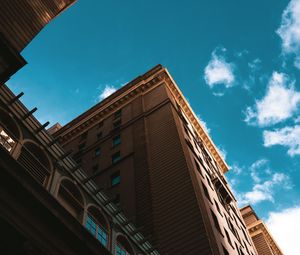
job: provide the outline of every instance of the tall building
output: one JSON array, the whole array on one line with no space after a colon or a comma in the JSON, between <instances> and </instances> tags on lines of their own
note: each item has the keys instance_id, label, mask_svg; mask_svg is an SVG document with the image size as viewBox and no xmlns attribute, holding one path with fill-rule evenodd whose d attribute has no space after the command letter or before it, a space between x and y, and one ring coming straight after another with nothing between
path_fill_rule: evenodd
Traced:
<instances>
[{"instance_id":1,"label":"tall building","mask_svg":"<svg viewBox=\"0 0 300 255\"><path fill-rule=\"evenodd\" d=\"M77 163L81 165L88 178L104 189L116 203L120 204L127 216L133 220L142 233L151 241L161 254L246 255L252 255L257 254L239 210L234 196L227 184L224 174L228 171L228 167L211 139L195 115L173 79L165 68L159 65L142 75L138 77L101 102L82 114L60 129L54 134L65 150L72 151L71 155Z\"/></svg>"},{"instance_id":2,"label":"tall building","mask_svg":"<svg viewBox=\"0 0 300 255\"><path fill-rule=\"evenodd\" d=\"M29 111L21 102L5 85L1 83L0 88L0 254L21 255L94 255L159 255L148 240L142 235L132 222L102 189L98 187L62 148L52 136L45 130L46 124L42 125L32 115L34 110Z\"/></svg>"},{"instance_id":3,"label":"tall building","mask_svg":"<svg viewBox=\"0 0 300 255\"><path fill-rule=\"evenodd\" d=\"M26 62L20 53L36 35L40 32L42 28L54 18L76 1L77 0L1 0L0 3L0 75L0 82L4 83L17 71L26 64Z\"/></svg>"},{"instance_id":4,"label":"tall building","mask_svg":"<svg viewBox=\"0 0 300 255\"><path fill-rule=\"evenodd\" d=\"M249 205L240 209L242 215L247 227L254 244L257 250L258 255L284 255L268 230L265 224L259 218L253 209L250 205Z\"/></svg>"}]
</instances>

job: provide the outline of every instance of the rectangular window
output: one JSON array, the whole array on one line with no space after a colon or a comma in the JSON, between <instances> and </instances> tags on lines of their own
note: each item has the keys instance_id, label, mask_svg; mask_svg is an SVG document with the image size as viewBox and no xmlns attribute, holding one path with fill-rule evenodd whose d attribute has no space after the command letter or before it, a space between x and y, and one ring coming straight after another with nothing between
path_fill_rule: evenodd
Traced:
<instances>
[{"instance_id":1,"label":"rectangular window","mask_svg":"<svg viewBox=\"0 0 300 255\"><path fill-rule=\"evenodd\" d=\"M204 178L202 171L199 164L196 160L195 158L194 161L194 162L196 166L197 171L198 171L203 178Z\"/></svg>"},{"instance_id":2,"label":"rectangular window","mask_svg":"<svg viewBox=\"0 0 300 255\"><path fill-rule=\"evenodd\" d=\"M16 143L8 134L0 125L0 145L5 148L8 152L11 152Z\"/></svg>"},{"instance_id":3,"label":"rectangular window","mask_svg":"<svg viewBox=\"0 0 300 255\"><path fill-rule=\"evenodd\" d=\"M117 152L112 155L112 164L114 164L118 162L118 160L119 162L121 158L120 151Z\"/></svg>"},{"instance_id":4,"label":"rectangular window","mask_svg":"<svg viewBox=\"0 0 300 255\"><path fill-rule=\"evenodd\" d=\"M98 128L102 128L103 126L103 121L101 121L100 123L99 121Z\"/></svg>"},{"instance_id":5,"label":"rectangular window","mask_svg":"<svg viewBox=\"0 0 300 255\"><path fill-rule=\"evenodd\" d=\"M95 156L99 156L101 153L101 149L100 148L96 148L95 151Z\"/></svg>"},{"instance_id":6,"label":"rectangular window","mask_svg":"<svg viewBox=\"0 0 300 255\"><path fill-rule=\"evenodd\" d=\"M101 133L103 132L99 132L97 135L97 140L100 140L101 139L103 134Z\"/></svg>"},{"instance_id":7,"label":"rectangular window","mask_svg":"<svg viewBox=\"0 0 300 255\"><path fill-rule=\"evenodd\" d=\"M214 224L216 228L219 232L220 233L222 234L221 230L217 217L211 209L211 213L214 223Z\"/></svg>"},{"instance_id":8,"label":"rectangular window","mask_svg":"<svg viewBox=\"0 0 300 255\"><path fill-rule=\"evenodd\" d=\"M94 165L92 169L92 173L96 173L98 171L99 167L98 163L97 165Z\"/></svg>"},{"instance_id":9,"label":"rectangular window","mask_svg":"<svg viewBox=\"0 0 300 255\"><path fill-rule=\"evenodd\" d=\"M120 184L121 179L120 174L121 173L117 172L112 175L111 176L111 186L113 187L119 184Z\"/></svg>"},{"instance_id":10,"label":"rectangular window","mask_svg":"<svg viewBox=\"0 0 300 255\"><path fill-rule=\"evenodd\" d=\"M81 135L81 140L83 140L87 138L87 134L89 133L86 132L82 134Z\"/></svg>"},{"instance_id":11,"label":"rectangular window","mask_svg":"<svg viewBox=\"0 0 300 255\"><path fill-rule=\"evenodd\" d=\"M212 203L208 190L205 184L203 182L202 184L203 190L205 195L210 202Z\"/></svg>"},{"instance_id":12,"label":"rectangular window","mask_svg":"<svg viewBox=\"0 0 300 255\"><path fill-rule=\"evenodd\" d=\"M121 142L121 137L122 136L118 135L114 137L113 140L113 146L116 146L120 144Z\"/></svg>"},{"instance_id":13,"label":"rectangular window","mask_svg":"<svg viewBox=\"0 0 300 255\"><path fill-rule=\"evenodd\" d=\"M86 225L86 227L92 235L96 237L100 242L101 243L106 247L107 247L108 240L108 236L106 231L98 224L96 222L91 216L87 216Z\"/></svg>"},{"instance_id":14,"label":"rectangular window","mask_svg":"<svg viewBox=\"0 0 300 255\"><path fill-rule=\"evenodd\" d=\"M130 255L124 247L118 243L116 247L116 255Z\"/></svg>"},{"instance_id":15,"label":"rectangular window","mask_svg":"<svg viewBox=\"0 0 300 255\"><path fill-rule=\"evenodd\" d=\"M121 119L117 119L119 120L115 120L113 123L113 128L119 128L121 125Z\"/></svg>"},{"instance_id":16,"label":"rectangular window","mask_svg":"<svg viewBox=\"0 0 300 255\"><path fill-rule=\"evenodd\" d=\"M81 143L81 145L80 143L78 147L79 151L85 150L84 149L86 145L85 143Z\"/></svg>"},{"instance_id":17,"label":"rectangular window","mask_svg":"<svg viewBox=\"0 0 300 255\"><path fill-rule=\"evenodd\" d=\"M120 110L119 110L115 112L114 115L114 119L117 119L121 117L121 115L122 111Z\"/></svg>"},{"instance_id":18,"label":"rectangular window","mask_svg":"<svg viewBox=\"0 0 300 255\"><path fill-rule=\"evenodd\" d=\"M233 245L230 238L228 231L224 228L225 234L229 244L232 246L233 246Z\"/></svg>"},{"instance_id":19,"label":"rectangular window","mask_svg":"<svg viewBox=\"0 0 300 255\"><path fill-rule=\"evenodd\" d=\"M230 255L226 248L222 245L223 250L224 254L225 255Z\"/></svg>"},{"instance_id":20,"label":"rectangular window","mask_svg":"<svg viewBox=\"0 0 300 255\"><path fill-rule=\"evenodd\" d=\"M218 203L214 198L214 202L218 211L222 217L222 214Z\"/></svg>"},{"instance_id":21,"label":"rectangular window","mask_svg":"<svg viewBox=\"0 0 300 255\"><path fill-rule=\"evenodd\" d=\"M206 174L206 179L211 189L214 190L209 176L207 175Z\"/></svg>"}]
</instances>

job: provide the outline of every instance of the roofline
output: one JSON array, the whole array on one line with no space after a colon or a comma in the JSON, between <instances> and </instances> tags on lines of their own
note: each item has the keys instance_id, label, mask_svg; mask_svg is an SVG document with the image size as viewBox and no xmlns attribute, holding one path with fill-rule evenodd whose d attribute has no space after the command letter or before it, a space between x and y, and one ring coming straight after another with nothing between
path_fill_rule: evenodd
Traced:
<instances>
[{"instance_id":1,"label":"roofline","mask_svg":"<svg viewBox=\"0 0 300 255\"><path fill-rule=\"evenodd\" d=\"M160 81L164 81L178 103L192 124L209 151L218 163L224 173L228 171L229 168L219 151L217 147L212 140L199 120L180 90L178 86L166 68L159 64L144 74L138 77L103 100L71 121L56 132L54 135L63 137L68 134L76 128L81 129L85 128L88 124L89 120L91 122L101 114L103 115L105 111L109 112L124 103L127 99L136 95L142 91L146 90L153 86L157 85Z\"/></svg>"}]
</instances>

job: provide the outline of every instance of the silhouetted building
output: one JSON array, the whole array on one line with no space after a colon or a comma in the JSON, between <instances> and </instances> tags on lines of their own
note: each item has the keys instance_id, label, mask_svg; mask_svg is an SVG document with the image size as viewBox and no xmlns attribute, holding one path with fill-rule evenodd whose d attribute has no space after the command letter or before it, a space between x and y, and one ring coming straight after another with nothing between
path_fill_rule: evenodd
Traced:
<instances>
[{"instance_id":1,"label":"silhouetted building","mask_svg":"<svg viewBox=\"0 0 300 255\"><path fill-rule=\"evenodd\" d=\"M6 86L1 84L0 89L0 253L14 255L46 255L107 255L111 254L122 255L150 254L155 255L160 255L143 236L130 220L125 216L120 207L115 205L112 198L107 196L101 187L100 189L61 147L44 128L47 124L41 125L33 116L34 109L30 112Z\"/></svg>"},{"instance_id":2,"label":"silhouetted building","mask_svg":"<svg viewBox=\"0 0 300 255\"><path fill-rule=\"evenodd\" d=\"M247 227L254 244L257 250L258 255L284 255L268 230L266 226L259 218L253 209L250 205L249 205L240 209L242 215Z\"/></svg>"},{"instance_id":3,"label":"silhouetted building","mask_svg":"<svg viewBox=\"0 0 300 255\"><path fill-rule=\"evenodd\" d=\"M9 79L9 77L19 70L19 69L27 63L23 58L20 53L40 31L45 25L77 0L1 0L0 3L0 75L0 83L3 83Z\"/></svg>"},{"instance_id":4,"label":"silhouetted building","mask_svg":"<svg viewBox=\"0 0 300 255\"><path fill-rule=\"evenodd\" d=\"M233 195L227 184L224 174L228 171L227 165L167 70L159 65L131 82L57 131L55 135L66 150L72 150L72 156L87 174L88 178L107 191L121 206L125 212L151 241L161 254L197 254L254 255L256 252Z\"/></svg>"}]
</instances>

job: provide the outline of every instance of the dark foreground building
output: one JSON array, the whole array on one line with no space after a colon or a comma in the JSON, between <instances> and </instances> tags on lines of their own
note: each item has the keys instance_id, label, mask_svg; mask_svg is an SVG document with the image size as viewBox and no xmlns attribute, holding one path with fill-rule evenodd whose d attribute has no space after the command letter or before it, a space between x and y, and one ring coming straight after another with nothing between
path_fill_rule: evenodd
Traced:
<instances>
[{"instance_id":1,"label":"dark foreground building","mask_svg":"<svg viewBox=\"0 0 300 255\"><path fill-rule=\"evenodd\" d=\"M33 111L29 111L5 85L1 84L0 89L0 254L19 255L23 254L30 255L105 255L114 254L118 255L159 254L143 236L130 220L125 216L120 207L115 205L112 198L106 195L102 188L99 188L60 146L44 129L46 125L41 125L32 115Z\"/></svg>"},{"instance_id":2,"label":"dark foreground building","mask_svg":"<svg viewBox=\"0 0 300 255\"><path fill-rule=\"evenodd\" d=\"M265 225L259 218L253 209L253 208L249 205L240 209L244 220L245 222L251 237L257 250L258 255L284 255L275 241Z\"/></svg>"},{"instance_id":3,"label":"dark foreground building","mask_svg":"<svg viewBox=\"0 0 300 255\"><path fill-rule=\"evenodd\" d=\"M214 144L192 110L174 81L166 69L159 65L131 82L107 98L60 129L57 125L55 135L59 140L60 144L67 150L72 150L72 156L78 164L82 166L89 180L93 180L99 187L103 187L121 206L125 212L158 249L161 254L178 255L191 255L195 254L210 255L252 255L257 254L234 198L224 175L229 169Z\"/></svg>"},{"instance_id":4,"label":"dark foreground building","mask_svg":"<svg viewBox=\"0 0 300 255\"><path fill-rule=\"evenodd\" d=\"M9 78L13 74L26 64L26 62L23 58L20 53L28 44L40 31L45 25L76 1L77 0L1 0L0 3L0 83L6 82Z\"/></svg>"}]
</instances>

